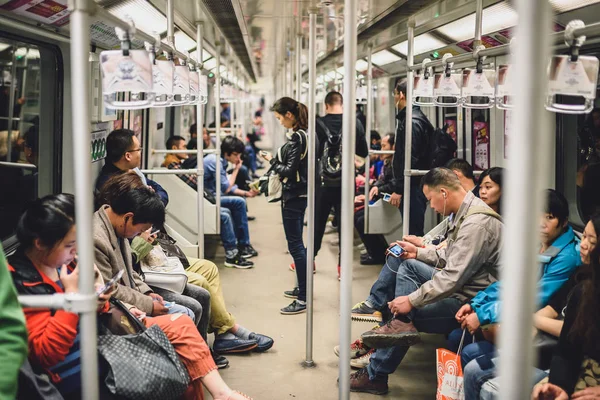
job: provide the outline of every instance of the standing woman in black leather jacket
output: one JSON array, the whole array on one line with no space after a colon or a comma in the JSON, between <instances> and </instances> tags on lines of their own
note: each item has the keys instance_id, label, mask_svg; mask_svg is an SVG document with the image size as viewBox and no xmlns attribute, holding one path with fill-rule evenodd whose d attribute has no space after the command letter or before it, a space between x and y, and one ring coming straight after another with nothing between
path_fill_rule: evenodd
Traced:
<instances>
[{"instance_id":1,"label":"standing woman in black leather jacket","mask_svg":"<svg viewBox=\"0 0 600 400\"><path fill-rule=\"evenodd\" d=\"M303 227L305 211L307 206L307 137L306 130L308 126L308 110L306 106L289 97L283 97L276 101L270 109L284 128L292 130L287 134L289 141L281 148L281 161L267 153L264 157L272 166L272 170L279 175L283 183L282 214L283 224L289 251L294 260L298 283L298 288L291 291L285 292L286 297L297 298L290 305L281 309L281 313L287 315L298 314L306 311L306 248L303 242Z\"/></svg>"}]
</instances>

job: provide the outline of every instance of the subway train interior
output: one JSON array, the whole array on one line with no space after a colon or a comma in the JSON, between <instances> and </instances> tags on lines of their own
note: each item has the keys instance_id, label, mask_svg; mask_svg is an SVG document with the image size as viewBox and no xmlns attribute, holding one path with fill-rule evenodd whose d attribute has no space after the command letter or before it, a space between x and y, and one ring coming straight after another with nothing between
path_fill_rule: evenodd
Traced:
<instances>
[{"instance_id":1,"label":"subway train interior","mask_svg":"<svg viewBox=\"0 0 600 400\"><path fill-rule=\"evenodd\" d=\"M600 313L600 249L595 250L600 227L600 93L598 84L600 45L600 0L0 0L0 399L434 399L600 399Z\"/></svg>"}]
</instances>

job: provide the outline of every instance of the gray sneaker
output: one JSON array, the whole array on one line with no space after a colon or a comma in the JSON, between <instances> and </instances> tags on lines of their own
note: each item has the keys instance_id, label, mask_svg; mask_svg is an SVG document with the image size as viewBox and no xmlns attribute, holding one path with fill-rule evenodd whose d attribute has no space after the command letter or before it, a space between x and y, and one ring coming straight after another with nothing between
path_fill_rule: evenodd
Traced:
<instances>
[{"instance_id":1,"label":"gray sneaker","mask_svg":"<svg viewBox=\"0 0 600 400\"><path fill-rule=\"evenodd\" d=\"M358 321L371 322L382 322L382 313L369 306L363 301L357 304L352 308L351 312L351 316L352 320Z\"/></svg>"},{"instance_id":2,"label":"gray sneaker","mask_svg":"<svg viewBox=\"0 0 600 400\"><path fill-rule=\"evenodd\" d=\"M306 311L306 304L301 304L296 300L294 300L291 304L286 307L285 307L280 310L281 314L286 315L292 315L302 313Z\"/></svg>"}]
</instances>

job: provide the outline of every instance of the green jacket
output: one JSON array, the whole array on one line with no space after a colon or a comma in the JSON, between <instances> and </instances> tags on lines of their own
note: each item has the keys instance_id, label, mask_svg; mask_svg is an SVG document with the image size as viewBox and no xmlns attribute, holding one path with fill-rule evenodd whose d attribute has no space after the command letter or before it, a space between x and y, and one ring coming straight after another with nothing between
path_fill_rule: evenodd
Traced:
<instances>
[{"instance_id":1,"label":"green jacket","mask_svg":"<svg viewBox=\"0 0 600 400\"><path fill-rule=\"evenodd\" d=\"M27 355L27 332L23 312L17 300L17 296L4 254L0 245L0 400L10 400L15 399L17 390L18 372Z\"/></svg>"}]
</instances>

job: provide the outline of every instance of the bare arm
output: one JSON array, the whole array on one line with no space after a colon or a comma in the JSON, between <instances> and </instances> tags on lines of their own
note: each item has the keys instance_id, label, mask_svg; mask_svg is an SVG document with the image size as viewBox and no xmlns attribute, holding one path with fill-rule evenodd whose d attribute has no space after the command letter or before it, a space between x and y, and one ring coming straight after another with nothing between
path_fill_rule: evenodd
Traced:
<instances>
[{"instance_id":1,"label":"bare arm","mask_svg":"<svg viewBox=\"0 0 600 400\"><path fill-rule=\"evenodd\" d=\"M541 331L545 332L559 338L564 323L565 322L561 320L557 320L558 314L552 307L546 306L534 314L534 324L535 328Z\"/></svg>"}]
</instances>

